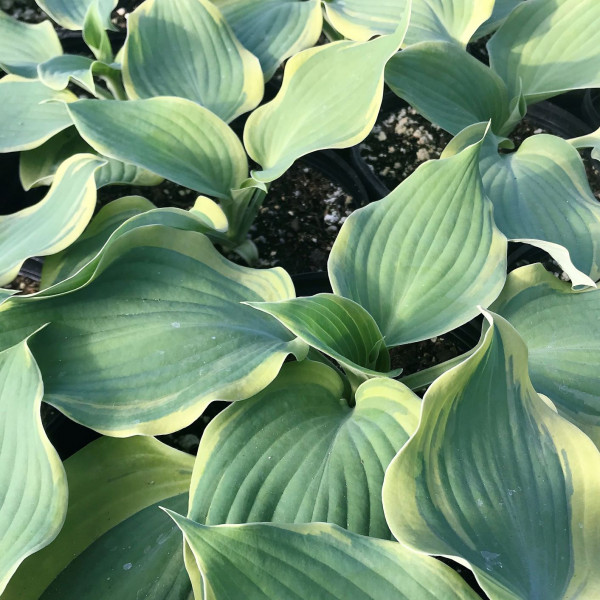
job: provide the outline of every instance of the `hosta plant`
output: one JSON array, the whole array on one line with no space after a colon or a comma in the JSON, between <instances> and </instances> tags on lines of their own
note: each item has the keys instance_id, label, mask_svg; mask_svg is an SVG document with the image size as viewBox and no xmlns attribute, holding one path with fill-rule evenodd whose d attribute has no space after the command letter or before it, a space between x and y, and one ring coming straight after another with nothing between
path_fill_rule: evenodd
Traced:
<instances>
[{"instance_id":1,"label":"hosta plant","mask_svg":"<svg viewBox=\"0 0 600 600\"><path fill-rule=\"evenodd\" d=\"M454 41L438 39L418 43L397 54L386 66L386 81L390 87L430 120L456 136L447 154L462 148L480 135L481 127L477 123L490 121L494 136L490 136L480 159L480 168L486 193L494 205L494 219L499 228L510 240L527 242L548 252L569 276L574 285L588 286L599 278L600 208L589 188L584 166L576 148L598 147L597 134L566 141L549 134L530 136L516 150L509 136L532 104L571 90L600 86L598 46L599 34L592 25L600 16L600 5L592 0L528 0L513 2L515 7L488 42L489 66L482 64ZM573 43L574 29L584 32L580 41Z\"/></svg>"},{"instance_id":2,"label":"hosta plant","mask_svg":"<svg viewBox=\"0 0 600 600\"><path fill-rule=\"evenodd\" d=\"M202 231L207 221L184 211L153 209L140 198L125 198L105 207L78 241L50 262L55 281L33 297L5 295L0 310L0 400L7 416L0 460L5 498L1 506L3 599L104 597L205 598L477 598L476 594L453 570L427 555L448 556L470 568L490 598L594 598L600 584L594 564L598 543L597 364L598 290L576 291L537 265L519 269L505 279L506 238L493 223L492 205L482 185L478 161L487 137L451 157L426 163L386 198L354 213L344 225L328 265L334 293L296 299L290 277L283 269L257 270L232 264L217 252ZM409 387L421 387L424 373L398 380L390 360L390 348L446 332L483 310L490 306L479 346L451 363L421 399ZM42 399L77 421L107 435L61 465L41 428L39 412ZM195 460L151 438L189 425L215 398L232 402L206 429ZM115 215L131 215L115 228Z\"/></svg>"},{"instance_id":3,"label":"hosta plant","mask_svg":"<svg viewBox=\"0 0 600 600\"><path fill-rule=\"evenodd\" d=\"M598 391L600 300L595 271L576 261L574 246L540 238L573 279L563 283L538 263L506 274L508 232L502 225L494 184L515 194L559 181L580 193L562 198L580 245L593 253L595 209L586 180L568 175L582 164L557 162L554 138L543 137L549 157L536 179L499 170L491 184L486 165L524 152L494 157L529 95L536 100L550 91L529 85L517 66L519 82L491 78L517 93L506 121L486 112L463 122L441 160L428 161L382 200L354 212L344 224L329 257L328 272L333 292L298 298L290 276L283 268L256 269L232 263L216 249L244 230L270 184L298 157L315 149L356 144L372 127L380 103L385 64L389 80L402 60L436 44L463 60L466 42L500 26L489 47L507 48L516 65L534 65L510 24L533 8L553 20L566 7L588 7L586 0L518 3L435 0L413 0L411 22L407 3L326 2L327 32L357 39L301 51L288 61L279 95L247 118L243 144L225 122L260 99L251 84L205 89L179 71L188 56L172 67L158 39L178 40L205 30L176 26L194 22L199 9L227 39L229 67L243 78L259 63L267 78L278 61L300 49L267 25L279 18L304 41L301 15L322 19L319 2L146 1L130 19L129 37L119 60L109 55L104 28L111 2L66 3L45 1L43 6L63 27L82 28L97 61L112 68L104 83L119 96L121 81L128 99L87 99L39 97L34 110L58 110L85 151L70 152L49 128L44 135L61 150L59 162L39 146L30 167L51 188L42 203L0 221L3 280L8 282L26 256L46 254L41 291L28 297L0 288L0 595L3 600L104 598L205 599L476 599L477 592L437 557L447 557L469 569L490 600L593 599L600 595L600 573L595 565L600 543L600 395ZM163 176L203 193L189 211L157 207L141 196L126 196L104 206L91 221L98 182L116 167L148 177ZM393 349L449 332L481 314L485 318L479 344L464 355L428 370L404 377ZM61 464L39 417L43 401L69 418L104 435ZM3 53L0 62L11 73L0 81L15 111L20 105L19 86L45 86L41 64L54 57ZM199 419L215 400L230 403L205 429L196 458L166 446L154 437L181 430ZM265 43L289 44L272 65ZM427 60L405 78L426 77ZM438 109L441 118L456 119L456 108ZM2 139L15 140L28 127L16 127ZM204 73L228 73L223 65L208 65ZM40 115L27 124L48 124L54 119ZM447 61L438 79L461 63ZM246 152L260 165L249 173ZM524 161L535 174L540 162ZM577 87L571 78L560 89ZM596 85L583 77L576 85Z\"/></svg>"},{"instance_id":4,"label":"hosta plant","mask_svg":"<svg viewBox=\"0 0 600 600\"><path fill-rule=\"evenodd\" d=\"M8 73L0 82L0 98L7 109L0 117L0 152L22 152L20 174L24 188L63 183L60 195L49 194L36 209L10 216L36 229L46 208L58 216L44 222L45 242L9 255L0 262L0 284L8 283L28 256L50 254L68 246L89 222L96 194L80 195L80 184L71 185L65 162L77 154L93 154L100 160L90 180L98 189L110 184L155 185L165 178L217 200L227 218L226 230L212 240L252 262L257 252L246 236L272 181L282 175L298 157L318 149L349 147L363 140L374 124L381 99L384 66L398 48L438 38L464 45L481 26L492 31L507 13L508 3L462 1L445 7L441 0L421 0L379 5L367 16L359 3L254 0L146 0L129 17L126 43L115 55L106 32L115 0L81 0L67 3L55 0L40 0L39 5L63 28L81 30L91 56L66 55L49 21L31 26L0 14L0 67ZM265 84L280 63L290 56L282 86L274 101L259 107ZM228 123L251 111L241 142ZM323 28L330 38L338 41L311 49ZM2 249L18 243L17 236L6 236ZM249 172L247 155L262 168ZM386 34L378 39L368 41L373 34Z\"/></svg>"}]
</instances>

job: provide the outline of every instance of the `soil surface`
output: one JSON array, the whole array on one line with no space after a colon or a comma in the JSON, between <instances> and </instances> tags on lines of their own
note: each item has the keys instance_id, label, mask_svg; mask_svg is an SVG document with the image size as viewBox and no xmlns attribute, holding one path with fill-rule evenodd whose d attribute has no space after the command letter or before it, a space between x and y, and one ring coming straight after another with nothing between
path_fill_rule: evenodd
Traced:
<instances>
[{"instance_id":1,"label":"soil surface","mask_svg":"<svg viewBox=\"0 0 600 600\"><path fill-rule=\"evenodd\" d=\"M443 150L452 138L452 136L420 115L413 108L407 107L380 118L370 134L360 146L360 152L363 159L389 190L393 190L405 179L415 171L418 166L431 159L439 158Z\"/></svg>"}]
</instances>

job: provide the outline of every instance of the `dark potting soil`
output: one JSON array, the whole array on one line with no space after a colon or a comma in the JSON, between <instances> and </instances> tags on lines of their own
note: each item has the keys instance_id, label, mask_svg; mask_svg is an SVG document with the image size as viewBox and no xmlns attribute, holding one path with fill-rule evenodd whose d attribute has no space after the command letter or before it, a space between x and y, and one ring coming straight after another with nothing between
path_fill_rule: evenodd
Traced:
<instances>
[{"instance_id":1,"label":"dark potting soil","mask_svg":"<svg viewBox=\"0 0 600 600\"><path fill-rule=\"evenodd\" d=\"M411 106L385 116L379 120L369 135L359 147L362 158L372 170L391 191L405 179L414 172L416 168L428 160L439 158L443 150L452 138L450 134L418 114Z\"/></svg>"},{"instance_id":2,"label":"dark potting soil","mask_svg":"<svg viewBox=\"0 0 600 600\"><path fill-rule=\"evenodd\" d=\"M251 229L251 236L258 247L263 267L280 266L292 274L326 270L329 253L342 225L346 219L358 207L352 197L314 169L298 162L282 177L273 183L257 218Z\"/></svg>"}]
</instances>

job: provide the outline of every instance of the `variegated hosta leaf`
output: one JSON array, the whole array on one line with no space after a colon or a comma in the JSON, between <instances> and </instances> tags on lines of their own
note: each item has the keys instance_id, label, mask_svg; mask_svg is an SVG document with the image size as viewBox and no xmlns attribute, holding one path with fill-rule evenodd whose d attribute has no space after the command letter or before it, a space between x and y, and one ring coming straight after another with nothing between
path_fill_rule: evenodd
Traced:
<instances>
[{"instance_id":1,"label":"variegated hosta leaf","mask_svg":"<svg viewBox=\"0 0 600 600\"><path fill-rule=\"evenodd\" d=\"M510 322L524 339L529 349L529 370L532 382L536 390L552 399L560 413L586 432L600 448L600 390L598 386L598 366L600 362L600 290L574 292L568 284L559 280L546 271L541 265L536 264L513 271L508 277L506 287L492 308Z\"/></svg>"},{"instance_id":2,"label":"variegated hosta leaf","mask_svg":"<svg viewBox=\"0 0 600 600\"><path fill-rule=\"evenodd\" d=\"M389 347L429 338L452 329L466 322L479 313L477 305L488 306L501 291L506 275L506 239L494 225L491 204L484 194L479 171L480 140L453 158L427 162L384 199L354 212L344 224L333 247L328 264L329 274L335 293L353 300L361 305L374 317Z\"/></svg>"},{"instance_id":3,"label":"variegated hosta leaf","mask_svg":"<svg viewBox=\"0 0 600 600\"><path fill-rule=\"evenodd\" d=\"M393 534L406 545L424 553L456 557L470 565L482 587L491 598L510 600L596 598L600 592L600 571L596 568L600 547L600 511L597 500L600 489L600 453L586 435L558 414L552 404L538 395L532 387L527 370L527 347L513 328L502 317L487 315L491 324L483 342L473 356L439 378L426 392L418 430L393 461L387 472L383 490L384 511Z\"/></svg>"},{"instance_id":4,"label":"variegated hosta leaf","mask_svg":"<svg viewBox=\"0 0 600 600\"><path fill-rule=\"evenodd\" d=\"M8 284L17 274L24 261L31 256L45 256L62 250L76 240L83 231L91 218L96 204L96 190L94 173L105 162L97 156L85 154L78 154L64 162L57 172L54 182L47 195L36 205L6 216L0 216L0 285Z\"/></svg>"},{"instance_id":5,"label":"variegated hosta leaf","mask_svg":"<svg viewBox=\"0 0 600 600\"><path fill-rule=\"evenodd\" d=\"M530 104L556 95L569 90L600 86L600 70L597 65L600 60L600 29L596 26L600 19L600 4L595 0L528 0L515 8L488 44L491 67L503 78L513 96L517 94L521 85L526 102Z\"/></svg>"},{"instance_id":6,"label":"variegated hosta leaf","mask_svg":"<svg viewBox=\"0 0 600 600\"><path fill-rule=\"evenodd\" d=\"M218 9L209 0L147 0L129 16L128 33L123 66L124 84L129 97L135 99L159 96L176 96L190 99L207 108L227 122L257 106L262 98L264 89L262 73L258 59L242 46Z\"/></svg>"},{"instance_id":7,"label":"variegated hosta leaf","mask_svg":"<svg viewBox=\"0 0 600 600\"><path fill-rule=\"evenodd\" d=\"M250 303L250 305L275 317L292 332L313 347L332 357L343 366L358 375L377 376L390 370L390 357L381 333L372 316L361 306L352 300L332 294L318 294L311 297L299 298L273 303Z\"/></svg>"},{"instance_id":8,"label":"variegated hosta leaf","mask_svg":"<svg viewBox=\"0 0 600 600\"><path fill-rule=\"evenodd\" d=\"M145 198L138 196L131 196L117 199L103 207L93 219L80 237L64 251L49 256L44 262L42 270L41 289L47 288L57 282L66 279L78 271L95 257L112 235L124 222L137 215L156 209L155 205Z\"/></svg>"},{"instance_id":9,"label":"variegated hosta leaf","mask_svg":"<svg viewBox=\"0 0 600 600\"><path fill-rule=\"evenodd\" d=\"M273 383L253 398L230 406L210 423L201 442L191 484L189 517L201 523L212 524L257 522L300 523L318 521L334 523L360 534L389 539L390 535L381 504L381 488L385 471L390 461L417 427L421 403L416 395L397 381L385 378L372 379L362 384L356 392L356 406L351 409L344 397L344 384L336 371L326 365L306 360L285 365Z\"/></svg>"},{"instance_id":10,"label":"variegated hosta leaf","mask_svg":"<svg viewBox=\"0 0 600 600\"><path fill-rule=\"evenodd\" d=\"M21 566L7 588L2 600L92 600L150 598L154 600L191 600L190 584L184 568L181 547L181 535L164 516L156 504L169 505L175 510L185 509L193 459L190 455L174 450L152 438L135 437L122 440L103 438L93 442L64 462L69 484L69 506L64 527L51 545L26 560Z\"/></svg>"},{"instance_id":11,"label":"variegated hosta leaf","mask_svg":"<svg viewBox=\"0 0 600 600\"><path fill-rule=\"evenodd\" d=\"M3 592L9 580L20 563L27 557L50 543L59 532L64 520L67 507L67 482L61 461L45 434L40 417L40 411L43 387L39 371L25 341L0 353L0 459L0 595L5 598Z\"/></svg>"},{"instance_id":12,"label":"variegated hosta leaf","mask_svg":"<svg viewBox=\"0 0 600 600\"><path fill-rule=\"evenodd\" d=\"M226 199L231 189L236 188L247 178L248 167L246 154L237 136L224 122L208 110L187 99L171 97L162 97L128 102L84 100L69 105L69 112L81 136L101 154L148 170L198 192Z\"/></svg>"},{"instance_id":13,"label":"variegated hosta leaf","mask_svg":"<svg viewBox=\"0 0 600 600\"><path fill-rule=\"evenodd\" d=\"M117 6L117 0L36 0L36 3L61 26L70 30L82 30L84 25L86 15L91 5L95 3L97 4L101 20L105 28L111 28L110 16L112 11Z\"/></svg>"},{"instance_id":14,"label":"variegated hosta leaf","mask_svg":"<svg viewBox=\"0 0 600 600\"><path fill-rule=\"evenodd\" d=\"M0 152L13 152L32 149L38 147L55 134L69 127L72 123L64 102L74 102L78 98L68 90L56 91L49 88L37 80L28 80L12 75L7 75L0 80L0 105L3 109L0 113Z\"/></svg>"},{"instance_id":15,"label":"variegated hosta leaf","mask_svg":"<svg viewBox=\"0 0 600 600\"><path fill-rule=\"evenodd\" d=\"M89 279L98 264L104 246L115 241L117 237L135 228L152 225L162 225L178 229L201 232L213 238L223 227L224 216L219 206L207 198L200 197L190 211L170 207L158 209L147 199L137 196L119 198L102 208L81 236L70 246L62 252L50 256L44 262L42 273L41 288L45 289L69 278L78 273L83 277L83 281L64 283L67 288L81 285ZM54 288L47 293L59 293L64 290Z\"/></svg>"},{"instance_id":16,"label":"variegated hosta leaf","mask_svg":"<svg viewBox=\"0 0 600 600\"><path fill-rule=\"evenodd\" d=\"M386 82L395 93L406 100L430 121L435 123L454 134L475 123L492 120L492 130L497 133L503 131L503 126L509 118L509 102L507 89L503 82L493 71L455 44L448 42L424 42L410 47L396 54L388 63L385 74Z\"/></svg>"},{"instance_id":17,"label":"variegated hosta leaf","mask_svg":"<svg viewBox=\"0 0 600 600\"><path fill-rule=\"evenodd\" d=\"M37 66L37 72L40 80L48 87L55 90L60 90L65 89L72 80L93 95L97 95L96 86L94 80L94 76L120 76L119 70L115 66L96 61L84 56L67 54L55 57Z\"/></svg>"},{"instance_id":18,"label":"variegated hosta leaf","mask_svg":"<svg viewBox=\"0 0 600 600\"><path fill-rule=\"evenodd\" d=\"M486 193L494 205L494 219L498 227L510 240L523 241L542 248L552 256L569 276L574 286L593 286L595 280L600 279L600 207L589 186L583 163L578 153L567 141L554 136L543 134L527 138L515 153L499 154L493 141L487 140L482 152L480 167ZM451 142L460 148L460 135ZM444 155L452 153L452 148L448 148Z\"/></svg>"},{"instance_id":19,"label":"variegated hosta leaf","mask_svg":"<svg viewBox=\"0 0 600 600\"><path fill-rule=\"evenodd\" d=\"M495 31L506 19L512 10L520 4L524 0L495 0L493 11L491 17L479 27L473 36L473 39L479 39Z\"/></svg>"},{"instance_id":20,"label":"variegated hosta leaf","mask_svg":"<svg viewBox=\"0 0 600 600\"><path fill-rule=\"evenodd\" d=\"M37 78L37 65L62 54L63 50L58 37L51 23L47 21L37 24L30 24L18 21L0 10L0 69L24 77Z\"/></svg>"},{"instance_id":21,"label":"variegated hosta leaf","mask_svg":"<svg viewBox=\"0 0 600 600\"><path fill-rule=\"evenodd\" d=\"M98 431L121 437L139 433L151 435L179 430L197 419L212 400L243 400L259 392L274 379L287 355L293 352L303 358L307 345L295 338L273 318L240 303L247 301L272 301L291 298L294 292L290 277L281 269L258 270L241 267L223 258L203 234L156 225L134 229L108 242L95 262L97 266L90 278L84 267L77 276L35 296L8 299L0 308L1 318L8 324L0 336L0 348L8 341L44 323L52 323L37 335L31 346L45 381L45 399L74 420Z\"/></svg>"},{"instance_id":22,"label":"variegated hosta leaf","mask_svg":"<svg viewBox=\"0 0 600 600\"><path fill-rule=\"evenodd\" d=\"M377 34L388 34L394 31L401 20L408 5L412 3L410 24L403 46L408 46L424 41L449 41L464 47L479 26L491 16L495 0L411 0L373 0L367 4L362 0L328 0L325 4L327 15L334 27L347 38L363 41Z\"/></svg>"},{"instance_id":23,"label":"variegated hosta leaf","mask_svg":"<svg viewBox=\"0 0 600 600\"><path fill-rule=\"evenodd\" d=\"M75 154L84 153L96 154L95 150L81 138L76 129L71 127L56 135L39 147L21 154L20 159L20 179L25 190L44 185L50 185L55 177L56 172L62 163ZM114 184L123 185L150 186L157 185L162 182L163 178L140 167L97 155L106 163L96 171L95 178L97 189Z\"/></svg>"},{"instance_id":24,"label":"variegated hosta leaf","mask_svg":"<svg viewBox=\"0 0 600 600\"><path fill-rule=\"evenodd\" d=\"M210 526L200 525L175 513L167 511L183 531L194 553L197 565L203 575L203 598L210 600L233 598L256 600L292 598L307 598L335 600L437 600L477 600L477 596L456 573L439 561L413 553L399 544L357 535L330 524L318 523L299 525L249 524L244 525Z\"/></svg>"},{"instance_id":25,"label":"variegated hosta leaf","mask_svg":"<svg viewBox=\"0 0 600 600\"><path fill-rule=\"evenodd\" d=\"M600 160L600 128L592 133L587 135L572 139L568 140L570 144L577 149L592 148L591 156L596 160Z\"/></svg>"},{"instance_id":26,"label":"variegated hosta leaf","mask_svg":"<svg viewBox=\"0 0 600 600\"><path fill-rule=\"evenodd\" d=\"M98 61L109 63L113 62L113 56L112 47L109 39L106 30L110 25L110 13L117 3L117 0L92 0L85 15L82 33L83 39Z\"/></svg>"},{"instance_id":27,"label":"variegated hosta leaf","mask_svg":"<svg viewBox=\"0 0 600 600\"><path fill-rule=\"evenodd\" d=\"M18 290L7 289L5 288L0 288L0 305L4 302L9 298L14 295L18 293Z\"/></svg>"},{"instance_id":28,"label":"variegated hosta leaf","mask_svg":"<svg viewBox=\"0 0 600 600\"><path fill-rule=\"evenodd\" d=\"M214 0L213 3L220 9L241 43L259 59L266 79L270 79L281 62L300 51L313 46L318 40L322 27L321 0Z\"/></svg>"},{"instance_id":29,"label":"variegated hosta leaf","mask_svg":"<svg viewBox=\"0 0 600 600\"><path fill-rule=\"evenodd\" d=\"M249 154L264 170L252 172L255 179L266 183L280 177L300 156L324 148L341 148L353 146L363 140L374 125L381 102L383 90L383 72L386 63L399 47L408 23L409 10L404 13L404 20L395 33L369 42L359 43L342 41L303 51L291 58L286 65L282 87L274 100L254 111L249 118L244 133L244 141Z\"/></svg>"}]
</instances>

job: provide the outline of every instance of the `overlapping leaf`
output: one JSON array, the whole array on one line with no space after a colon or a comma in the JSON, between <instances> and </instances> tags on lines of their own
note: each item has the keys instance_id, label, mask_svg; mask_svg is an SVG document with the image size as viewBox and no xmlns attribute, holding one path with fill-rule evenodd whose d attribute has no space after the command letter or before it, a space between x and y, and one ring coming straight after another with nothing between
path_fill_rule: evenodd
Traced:
<instances>
[{"instance_id":1,"label":"overlapping leaf","mask_svg":"<svg viewBox=\"0 0 600 600\"><path fill-rule=\"evenodd\" d=\"M81 236L65 250L49 257L44 261L40 288L46 288L73 275L92 260L98 254L114 232L125 222L133 217L157 208L149 200L138 196L131 196L118 199L103 207L94 218Z\"/></svg>"},{"instance_id":2,"label":"overlapping leaf","mask_svg":"<svg viewBox=\"0 0 600 600\"><path fill-rule=\"evenodd\" d=\"M220 9L242 44L258 57L266 79L270 79L282 61L300 51L313 46L318 40L322 27L322 16L320 0L216 0L212 3Z\"/></svg>"},{"instance_id":3,"label":"overlapping leaf","mask_svg":"<svg viewBox=\"0 0 600 600\"><path fill-rule=\"evenodd\" d=\"M191 600L190 584L184 569L181 548L181 535L158 508L156 502L180 510L185 508L193 460L191 456L172 449L152 438L136 437L123 440L103 438L92 443L64 463L69 483L69 507L63 530L50 546L26 560L18 570L3 596L3 600L21 600L56 599L67 600L146 597L158 600Z\"/></svg>"},{"instance_id":4,"label":"overlapping leaf","mask_svg":"<svg viewBox=\"0 0 600 600\"><path fill-rule=\"evenodd\" d=\"M219 206L207 198L200 197L189 212L173 207L158 209L147 199L138 196L122 197L110 203L101 209L84 233L67 249L50 257L44 262L41 285L42 289L54 286L48 293L59 293L67 290L71 287L84 284L92 275L100 260L104 246L115 242L116 238L135 228L152 225L159 225L203 233L218 241L219 234L227 223ZM76 283L65 281L76 274L80 274ZM62 281L66 282L59 289L55 284Z\"/></svg>"},{"instance_id":5,"label":"overlapping leaf","mask_svg":"<svg viewBox=\"0 0 600 600\"><path fill-rule=\"evenodd\" d=\"M0 69L24 77L37 78L37 65L63 53L62 48L58 37L51 23L47 21L37 24L31 24L20 22L0 10Z\"/></svg>"},{"instance_id":6,"label":"overlapping leaf","mask_svg":"<svg viewBox=\"0 0 600 600\"><path fill-rule=\"evenodd\" d=\"M543 134L526 139L516 153L500 154L492 141L488 141L483 149L480 167L486 193L494 205L494 219L499 229L511 240L521 240L540 247L552 255L570 277L574 286L591 286L600 276L600 207L590 188L583 164L576 150L566 141L554 136ZM451 154L453 150L449 146L443 156ZM461 135L451 142L458 145Z\"/></svg>"},{"instance_id":7,"label":"overlapping leaf","mask_svg":"<svg viewBox=\"0 0 600 600\"><path fill-rule=\"evenodd\" d=\"M273 181L285 172L297 158L318 149L350 147L363 140L374 125L380 105L383 91L383 71L386 63L399 47L408 24L409 14L407 9L400 25L394 34L363 43L338 42L300 52L290 59L286 65L282 87L274 100L254 111L248 120L244 133L244 141L249 154L264 170L252 172L255 179L264 182Z\"/></svg>"},{"instance_id":8,"label":"overlapping leaf","mask_svg":"<svg viewBox=\"0 0 600 600\"><path fill-rule=\"evenodd\" d=\"M82 32L83 39L98 61L106 63L111 63L113 59L113 53L111 44L107 34L106 29L111 28L110 19L110 14L117 3L117 0L92 0L87 9L84 20Z\"/></svg>"},{"instance_id":9,"label":"overlapping leaf","mask_svg":"<svg viewBox=\"0 0 600 600\"><path fill-rule=\"evenodd\" d=\"M491 67L502 77L514 97L521 89L528 103L536 102L569 90L600 86L600 71L598 67L600 40L600 31L597 26L600 16L600 4L594 0L528 0L515 8L488 44Z\"/></svg>"},{"instance_id":10,"label":"overlapping leaf","mask_svg":"<svg viewBox=\"0 0 600 600\"><path fill-rule=\"evenodd\" d=\"M274 316L291 331L313 347L332 357L345 367L359 374L377 375L390 370L390 358L383 338L376 323L369 313L358 304L349 299L331 294L319 294L306 298L300 298L274 303L250 303L256 308Z\"/></svg>"},{"instance_id":11,"label":"overlapping leaf","mask_svg":"<svg viewBox=\"0 0 600 600\"><path fill-rule=\"evenodd\" d=\"M357 533L389 539L390 533L383 514L381 494L384 473L390 461L416 428L420 407L420 399L403 385L391 379L372 379L358 387L355 408L350 408L344 397L344 386L340 377L331 367L311 361L286 364L272 384L253 398L230 406L211 423L201 442L192 480L189 517L203 524L260 522L297 523L324 521L337 524Z\"/></svg>"},{"instance_id":12,"label":"overlapping leaf","mask_svg":"<svg viewBox=\"0 0 600 600\"><path fill-rule=\"evenodd\" d=\"M210 111L187 99L170 97L163 97L128 102L83 100L69 105L69 112L81 136L101 154L148 170L198 192L221 198L227 198L231 189L237 188L247 178L248 168L246 155L238 138L228 126Z\"/></svg>"},{"instance_id":13,"label":"overlapping leaf","mask_svg":"<svg viewBox=\"0 0 600 600\"><path fill-rule=\"evenodd\" d=\"M356 535L329 524L288 525L258 524L210 527L197 524L169 510L171 516L183 531L194 552L198 566L204 575L204 599L211 600L228 597L255 600L270 598L330 598L334 600L387 600L392 597L401 600L433 600L442 597L448 600L473 600L477 597L457 574L438 561L412 553L399 544Z\"/></svg>"},{"instance_id":14,"label":"overlapping leaf","mask_svg":"<svg viewBox=\"0 0 600 600\"><path fill-rule=\"evenodd\" d=\"M242 46L218 9L207 0L146 0L129 18L127 39L124 56L123 71L125 87L130 98L136 99L160 96L176 96L190 99L207 108L227 122L257 106L263 96L263 77L258 59Z\"/></svg>"},{"instance_id":15,"label":"overlapping leaf","mask_svg":"<svg viewBox=\"0 0 600 600\"><path fill-rule=\"evenodd\" d=\"M75 128L71 127L54 136L39 147L21 154L20 159L20 179L25 190L44 185L51 184L60 165L75 154L84 153L96 154L95 150L81 138ZM137 166L125 163L115 159L101 157L105 164L95 172L96 189L112 184L144 186L156 185L162 182L163 178Z\"/></svg>"},{"instance_id":16,"label":"overlapping leaf","mask_svg":"<svg viewBox=\"0 0 600 600\"><path fill-rule=\"evenodd\" d=\"M293 286L288 275L281 269L257 270L240 267L223 258L204 235L157 225L132 229L106 244L99 257L75 276L37 296L9 299L0 308L6 327L0 336L0 347L44 323L52 323L32 341L32 349L45 380L45 400L87 427L116 436L165 433L179 430L195 420L212 400L241 400L256 394L273 380L288 353L306 354L306 347L274 319L240 302L283 300L293 296Z\"/></svg>"},{"instance_id":17,"label":"overlapping leaf","mask_svg":"<svg viewBox=\"0 0 600 600\"><path fill-rule=\"evenodd\" d=\"M396 94L408 101L412 106L432 122L455 134L474 123L492 121L492 130L499 134L509 117L509 102L507 89L503 82L493 71L455 44L448 42L424 42L410 47L396 54L388 63L385 74L386 82Z\"/></svg>"},{"instance_id":18,"label":"overlapping leaf","mask_svg":"<svg viewBox=\"0 0 600 600\"><path fill-rule=\"evenodd\" d=\"M0 594L4 598L3 592L9 580L20 563L28 556L50 543L59 532L67 510L67 482L61 461L45 434L40 417L40 410L43 391L41 376L25 341L0 353L0 448Z\"/></svg>"},{"instance_id":19,"label":"overlapping leaf","mask_svg":"<svg viewBox=\"0 0 600 600\"><path fill-rule=\"evenodd\" d=\"M110 15L112 11L117 4L117 0L36 0L36 3L60 25L65 28L72 30L83 30L85 19L89 9L92 5L96 4L98 8L103 24L106 28L110 28Z\"/></svg>"},{"instance_id":20,"label":"overlapping leaf","mask_svg":"<svg viewBox=\"0 0 600 600\"><path fill-rule=\"evenodd\" d=\"M94 80L94 76L120 77L120 72L115 66L96 61L84 56L67 54L55 57L37 66L37 73L40 80L48 87L55 90L64 90L72 80L90 93L97 96L98 92Z\"/></svg>"},{"instance_id":21,"label":"overlapping leaf","mask_svg":"<svg viewBox=\"0 0 600 600\"><path fill-rule=\"evenodd\" d=\"M514 271L509 275L505 289L492 308L504 317L509 320L526 342L529 350L529 369L532 382L537 391L550 397L556 405L560 413L586 432L600 448L600 391L598 387L598 366L600 362L600 291L574 292L568 284L555 278L540 265L531 265Z\"/></svg>"},{"instance_id":22,"label":"overlapping leaf","mask_svg":"<svg viewBox=\"0 0 600 600\"><path fill-rule=\"evenodd\" d=\"M600 453L587 436L557 413L552 404L534 392L527 370L527 349L521 338L503 318L488 316L491 324L483 342L473 356L438 379L425 395L419 429L390 465L383 488L384 509L394 536L410 547L429 554L454 556L469 563L489 597L510 600L592 598L599 594L600 580L596 562L600 547L598 497L600 490Z\"/></svg>"},{"instance_id":23,"label":"overlapping leaf","mask_svg":"<svg viewBox=\"0 0 600 600\"><path fill-rule=\"evenodd\" d=\"M7 75L0 80L0 105L4 108L0 114L0 152L12 152L31 149L39 146L55 134L67 128L72 123L64 103L76 101L77 97L68 90L58 91L52 90L39 81L29 80L12 75Z\"/></svg>"},{"instance_id":24,"label":"overlapping leaf","mask_svg":"<svg viewBox=\"0 0 600 600\"><path fill-rule=\"evenodd\" d=\"M487 35L495 31L506 19L512 10L520 4L524 0L495 0L492 14L489 19L478 28L473 37L474 39L478 39Z\"/></svg>"},{"instance_id":25,"label":"overlapping leaf","mask_svg":"<svg viewBox=\"0 0 600 600\"><path fill-rule=\"evenodd\" d=\"M407 7L411 5L411 22L403 45L408 46L424 41L449 41L464 47L479 26L491 16L494 4L494 0L411 0L375 0L367 4L361 0L330 0L325 3L328 18L336 29L346 37L356 40L366 40L377 34L388 34L393 32L400 22Z\"/></svg>"},{"instance_id":26,"label":"overlapping leaf","mask_svg":"<svg viewBox=\"0 0 600 600\"><path fill-rule=\"evenodd\" d=\"M54 183L45 198L36 205L6 216L0 216L0 285L8 284L17 274L24 261L31 256L43 256L60 251L76 240L83 231L91 218L96 204L96 190L94 173L105 162L97 156L85 154L78 154L64 162L57 172Z\"/></svg>"},{"instance_id":27,"label":"overlapping leaf","mask_svg":"<svg viewBox=\"0 0 600 600\"><path fill-rule=\"evenodd\" d=\"M388 347L428 338L450 330L474 317L478 312L477 305L488 306L501 291L505 279L506 263L506 239L493 224L491 204L484 194L479 173L480 140L453 158L427 162L384 199L354 212L344 224L331 252L328 268L334 291L360 304L373 316L385 338Z\"/></svg>"},{"instance_id":28,"label":"overlapping leaf","mask_svg":"<svg viewBox=\"0 0 600 600\"><path fill-rule=\"evenodd\" d=\"M574 147L578 149L590 148L592 149L591 156L596 160L600 160L600 129L599 129L587 135L574 138L569 140L569 143Z\"/></svg>"}]
</instances>

